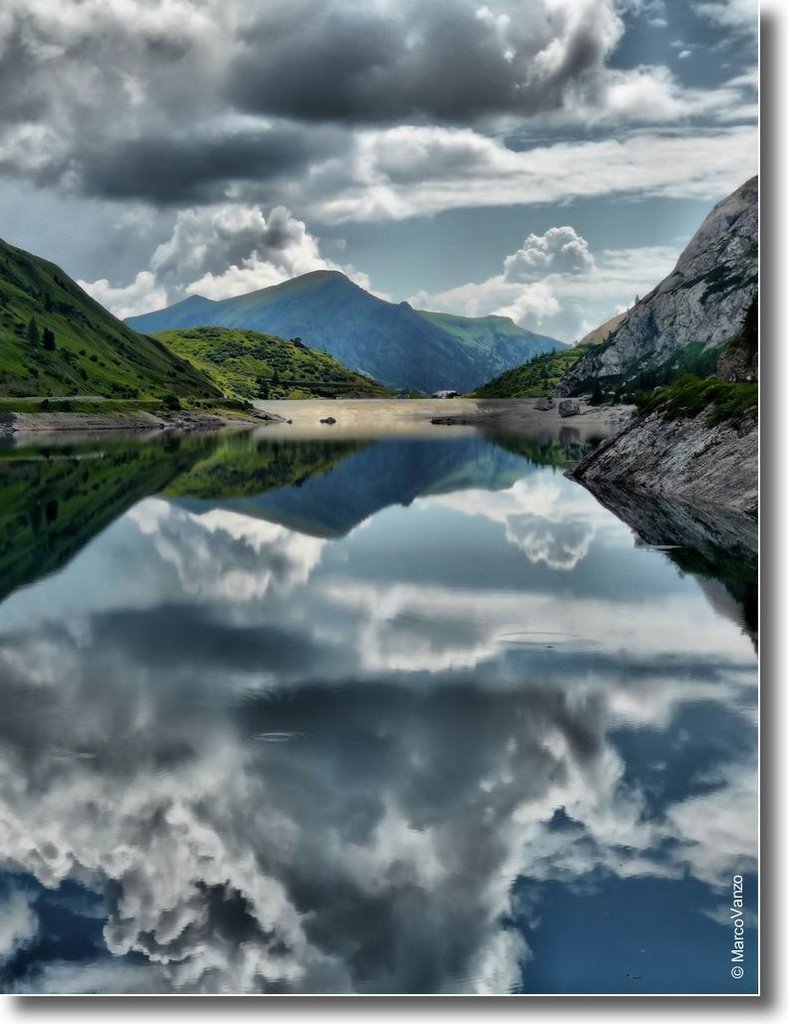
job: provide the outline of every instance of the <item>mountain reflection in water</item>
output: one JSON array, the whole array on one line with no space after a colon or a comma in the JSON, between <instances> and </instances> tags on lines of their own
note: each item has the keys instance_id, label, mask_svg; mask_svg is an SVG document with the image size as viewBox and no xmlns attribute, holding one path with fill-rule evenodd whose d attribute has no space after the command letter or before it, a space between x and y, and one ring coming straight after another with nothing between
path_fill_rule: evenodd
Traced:
<instances>
[{"instance_id":1,"label":"mountain reflection in water","mask_svg":"<svg viewBox=\"0 0 788 1024\"><path fill-rule=\"evenodd\" d=\"M627 526L561 471L583 454L579 438L456 438L290 443L243 435L0 452L0 858L0 975L4 992L750 992L756 986L757 678L752 639L753 565L672 544L668 551L638 544ZM744 979L730 977L732 875L745 876L747 958Z\"/></svg>"}]
</instances>

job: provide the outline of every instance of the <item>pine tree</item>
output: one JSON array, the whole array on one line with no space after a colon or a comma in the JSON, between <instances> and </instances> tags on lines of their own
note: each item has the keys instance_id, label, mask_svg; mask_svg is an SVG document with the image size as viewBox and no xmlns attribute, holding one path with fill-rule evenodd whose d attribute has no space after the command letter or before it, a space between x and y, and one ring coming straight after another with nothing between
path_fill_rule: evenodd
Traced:
<instances>
[{"instance_id":1,"label":"pine tree","mask_svg":"<svg viewBox=\"0 0 788 1024\"><path fill-rule=\"evenodd\" d=\"M27 331L27 339L33 344L38 344L40 337L37 323L34 317L32 317L28 324Z\"/></svg>"},{"instance_id":2,"label":"pine tree","mask_svg":"<svg viewBox=\"0 0 788 1024\"><path fill-rule=\"evenodd\" d=\"M45 350L53 352L56 346L54 332L49 328L44 328L43 335L43 345Z\"/></svg>"}]
</instances>

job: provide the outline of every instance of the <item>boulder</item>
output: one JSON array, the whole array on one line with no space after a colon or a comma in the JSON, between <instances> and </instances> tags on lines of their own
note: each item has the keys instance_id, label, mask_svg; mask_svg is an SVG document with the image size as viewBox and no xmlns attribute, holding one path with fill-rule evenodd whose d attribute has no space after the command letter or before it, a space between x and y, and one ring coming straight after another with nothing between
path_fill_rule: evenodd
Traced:
<instances>
[{"instance_id":1,"label":"boulder","mask_svg":"<svg viewBox=\"0 0 788 1024\"><path fill-rule=\"evenodd\" d=\"M569 398L560 401L558 407L559 415L562 417L567 417L576 415L580 413L580 404L578 400Z\"/></svg>"},{"instance_id":2,"label":"boulder","mask_svg":"<svg viewBox=\"0 0 788 1024\"><path fill-rule=\"evenodd\" d=\"M539 397L535 403L535 409L539 411L547 411L552 409L555 407L555 403L553 399L549 397Z\"/></svg>"}]
</instances>

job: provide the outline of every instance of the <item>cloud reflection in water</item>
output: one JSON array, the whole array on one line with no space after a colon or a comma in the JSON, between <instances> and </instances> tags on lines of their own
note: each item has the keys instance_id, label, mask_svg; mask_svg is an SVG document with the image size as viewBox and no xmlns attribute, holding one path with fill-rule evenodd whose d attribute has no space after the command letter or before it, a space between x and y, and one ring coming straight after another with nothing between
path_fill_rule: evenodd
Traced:
<instances>
[{"instance_id":1,"label":"cloud reflection in water","mask_svg":"<svg viewBox=\"0 0 788 1024\"><path fill-rule=\"evenodd\" d=\"M5 941L6 986L17 990L398 992L509 991L526 987L533 951L518 921L526 881L544 919L539 886L556 883L573 892L590 880L656 878L679 886L688 877L704 887L703 914L716 906L731 873L755 868L755 663L749 642L662 553L636 549L629 530L563 476L524 464L521 479L431 494L373 513L340 538L316 537L210 502L145 499L124 515L58 574L10 596L0 612L0 680L5 713L0 727L0 840L18 935ZM69 880L100 899L101 934L92 957L47 953L29 919ZM719 721L720 742L704 734L703 718ZM668 784L672 759L685 765L680 782ZM701 709L697 725L682 724L686 708ZM457 441L456 458L467 469L467 441Z\"/></svg>"}]
</instances>

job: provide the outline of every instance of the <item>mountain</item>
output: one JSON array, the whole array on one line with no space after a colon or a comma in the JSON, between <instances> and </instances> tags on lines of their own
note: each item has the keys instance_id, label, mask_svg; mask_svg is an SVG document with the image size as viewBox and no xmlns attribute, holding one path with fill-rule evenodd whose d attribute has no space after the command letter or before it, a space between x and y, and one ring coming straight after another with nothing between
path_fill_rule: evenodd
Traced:
<instances>
[{"instance_id":1,"label":"mountain","mask_svg":"<svg viewBox=\"0 0 788 1024\"><path fill-rule=\"evenodd\" d=\"M758 276L758 180L755 176L714 207L682 253L672 273L630 309L605 342L589 350L566 375L555 390L558 395L582 394L597 387L612 395L637 392L668 382L684 370L704 376L714 372L725 347L740 337L748 315L757 300Z\"/></svg>"},{"instance_id":2,"label":"mountain","mask_svg":"<svg viewBox=\"0 0 788 1024\"><path fill-rule=\"evenodd\" d=\"M129 319L128 324L149 334L182 327L219 326L248 329L289 338L298 337L312 349L323 349L350 369L366 374L392 388L432 392L441 389L470 390L493 376L538 354L564 347L563 343L520 328L507 318L490 316L476 319L415 310L406 302L394 304L375 297L337 271L318 271L251 293L219 301L193 296L162 310Z\"/></svg>"},{"instance_id":3,"label":"mountain","mask_svg":"<svg viewBox=\"0 0 788 1024\"><path fill-rule=\"evenodd\" d=\"M176 356L157 340L139 334L104 310L56 265L0 240L0 396L97 395L107 397L157 397L167 393L211 397L219 392L199 371Z\"/></svg>"},{"instance_id":4,"label":"mountain","mask_svg":"<svg viewBox=\"0 0 788 1024\"><path fill-rule=\"evenodd\" d=\"M485 438L476 436L450 440L390 439L369 444L354 442L313 442L294 444L254 438L233 440L169 488L166 495L196 513L218 507L280 524L298 532L325 538L342 536L385 507L410 504L419 496L482 488L492 490L508 488L530 470L521 455L490 444Z\"/></svg>"},{"instance_id":5,"label":"mountain","mask_svg":"<svg viewBox=\"0 0 788 1024\"><path fill-rule=\"evenodd\" d=\"M584 392L589 386L613 394L631 393L639 412L622 430L604 442L573 471L573 476L595 493L605 494L605 503L634 526L644 518L637 511L638 502L667 501L675 504L677 520L712 522L725 517L726 527L710 529L715 536L750 537L753 552L757 546L758 482L758 214L757 179L753 178L714 208L682 254L673 273L629 313L609 341L588 352L564 377L555 390L562 394ZM698 534L695 525L687 533Z\"/></svg>"},{"instance_id":6,"label":"mountain","mask_svg":"<svg viewBox=\"0 0 788 1024\"><path fill-rule=\"evenodd\" d=\"M287 340L252 331L214 327L202 327L164 331L158 336L171 351L194 366L217 385L228 396L242 399L269 398L350 397L384 397L390 392L369 378L349 370L331 356L308 348L299 339Z\"/></svg>"}]
</instances>

